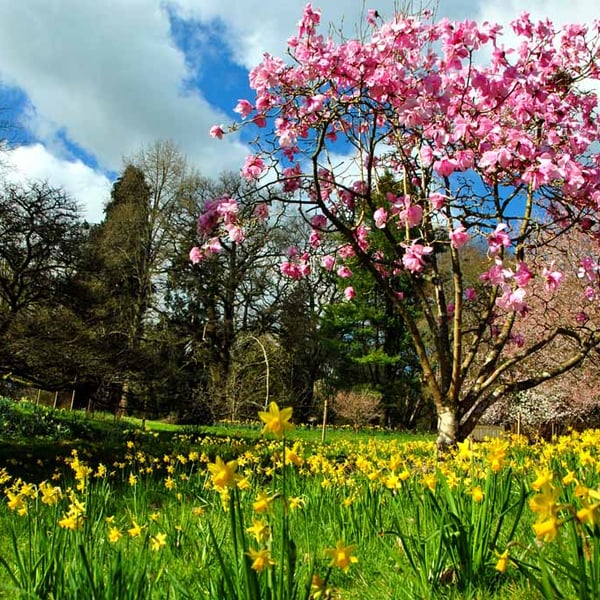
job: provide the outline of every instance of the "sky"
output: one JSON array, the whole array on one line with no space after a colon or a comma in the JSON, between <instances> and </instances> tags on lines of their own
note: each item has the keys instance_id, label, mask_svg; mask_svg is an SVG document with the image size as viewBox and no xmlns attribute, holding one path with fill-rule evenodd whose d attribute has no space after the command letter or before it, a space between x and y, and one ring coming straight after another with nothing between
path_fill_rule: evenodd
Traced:
<instances>
[{"instance_id":1,"label":"sky","mask_svg":"<svg viewBox=\"0 0 600 600\"><path fill-rule=\"evenodd\" d=\"M112 185L128 157L158 140L172 140L188 158L188 163L205 176L216 178L222 171L238 171L250 150L244 140L232 135L219 142L208 135L210 126L235 120L233 110L239 98L253 99L248 84L248 73L266 51L276 56L284 56L287 39L294 34L306 0L69 0L0 0L0 138L8 139L9 149L3 160L5 177L13 181L42 180L62 188L81 204L84 219L99 223ZM526 8L534 18L551 18L556 24L600 20L600 3L595 0L458 0L439 0L438 17L495 21L506 25ZM368 8L376 8L383 17L393 14L394 6L406 4L398 0L375 0L373 5L362 0L312 0L313 7L321 9L322 20L352 36Z\"/></svg>"}]
</instances>

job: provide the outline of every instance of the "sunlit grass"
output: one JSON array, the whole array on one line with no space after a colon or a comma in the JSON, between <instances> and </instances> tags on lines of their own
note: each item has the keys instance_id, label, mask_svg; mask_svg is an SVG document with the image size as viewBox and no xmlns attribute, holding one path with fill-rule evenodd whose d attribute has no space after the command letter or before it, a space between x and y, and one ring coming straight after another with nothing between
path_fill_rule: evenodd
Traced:
<instances>
[{"instance_id":1,"label":"sunlit grass","mask_svg":"<svg viewBox=\"0 0 600 600\"><path fill-rule=\"evenodd\" d=\"M131 421L118 424L101 418L99 429L79 427L88 437L79 441L40 436L30 441L14 435L3 455L0 483L4 498L0 509L0 588L7 597L182 598L399 598L599 598L600 432L592 431L534 444L516 436L460 445L453 454L438 459L432 437L401 436L383 431L329 430L326 444L320 444L320 430L297 428L292 431L276 422L290 415L273 411L260 423L162 429L149 421L144 431ZM82 589L95 591L80 596Z\"/></svg>"}]
</instances>

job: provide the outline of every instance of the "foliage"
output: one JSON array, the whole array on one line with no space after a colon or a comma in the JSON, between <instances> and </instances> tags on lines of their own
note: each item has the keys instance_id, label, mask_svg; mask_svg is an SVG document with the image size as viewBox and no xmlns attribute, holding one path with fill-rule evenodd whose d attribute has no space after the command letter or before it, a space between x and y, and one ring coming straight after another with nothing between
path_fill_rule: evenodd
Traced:
<instances>
[{"instance_id":1,"label":"foliage","mask_svg":"<svg viewBox=\"0 0 600 600\"><path fill-rule=\"evenodd\" d=\"M75 316L70 308L69 293L79 261L79 245L84 236L84 228L76 202L59 189L40 183L21 185L3 183L0 187L0 339L0 372L39 381L45 379L55 385L62 385L73 378L73 369L66 359L80 330ZM66 355L65 360L56 361L61 349Z\"/></svg>"}]
</instances>

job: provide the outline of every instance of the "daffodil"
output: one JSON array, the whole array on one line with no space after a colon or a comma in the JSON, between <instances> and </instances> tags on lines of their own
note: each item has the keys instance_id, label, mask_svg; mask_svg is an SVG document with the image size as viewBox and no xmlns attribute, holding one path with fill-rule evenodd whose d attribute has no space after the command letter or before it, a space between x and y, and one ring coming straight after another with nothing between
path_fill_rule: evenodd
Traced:
<instances>
[{"instance_id":1,"label":"daffodil","mask_svg":"<svg viewBox=\"0 0 600 600\"><path fill-rule=\"evenodd\" d=\"M471 489L471 495L474 501L474 502L478 503L482 501L484 497L484 493L481 487L480 486L476 486Z\"/></svg>"},{"instance_id":2,"label":"daffodil","mask_svg":"<svg viewBox=\"0 0 600 600\"><path fill-rule=\"evenodd\" d=\"M495 566L495 569L503 574L505 572L510 561L508 553L508 549L502 553L498 555L498 560Z\"/></svg>"},{"instance_id":3,"label":"daffodil","mask_svg":"<svg viewBox=\"0 0 600 600\"><path fill-rule=\"evenodd\" d=\"M553 541L556 537L558 529L559 523L555 517L551 517L545 520L536 522L532 527L535 533L538 540L542 540L546 542Z\"/></svg>"},{"instance_id":4,"label":"daffodil","mask_svg":"<svg viewBox=\"0 0 600 600\"><path fill-rule=\"evenodd\" d=\"M252 526L247 528L246 531L254 536L257 542L260 543L266 542L269 537L270 533L270 528L266 520L262 519L258 519L254 518L253 521Z\"/></svg>"},{"instance_id":5,"label":"daffodil","mask_svg":"<svg viewBox=\"0 0 600 600\"><path fill-rule=\"evenodd\" d=\"M112 526L109 530L108 535L108 541L112 544L116 543L117 542L122 538L122 534L117 527Z\"/></svg>"},{"instance_id":6,"label":"daffodil","mask_svg":"<svg viewBox=\"0 0 600 600\"><path fill-rule=\"evenodd\" d=\"M338 541L335 547L326 549L325 554L331 557L330 567L340 568L342 571L347 572L351 565L358 562L358 558L353 554L357 546L355 545L351 545L345 546L343 541Z\"/></svg>"},{"instance_id":7,"label":"daffodil","mask_svg":"<svg viewBox=\"0 0 600 600\"><path fill-rule=\"evenodd\" d=\"M272 433L278 438L284 437L286 432L294 430L294 425L289 422L292 415L292 407L287 407L280 411L279 407L275 402L271 402L269 406L268 412L262 411L258 413L259 417L265 424L262 430L263 434L268 433Z\"/></svg>"},{"instance_id":8,"label":"daffodil","mask_svg":"<svg viewBox=\"0 0 600 600\"><path fill-rule=\"evenodd\" d=\"M153 551L157 551L166 545L166 537L167 537L165 533L158 533L151 538L150 544Z\"/></svg>"},{"instance_id":9,"label":"daffodil","mask_svg":"<svg viewBox=\"0 0 600 600\"><path fill-rule=\"evenodd\" d=\"M129 530L128 528L128 533L130 537L139 537L141 534L144 526L140 526L136 521L137 520L132 520L132 526Z\"/></svg>"},{"instance_id":10,"label":"daffodil","mask_svg":"<svg viewBox=\"0 0 600 600\"><path fill-rule=\"evenodd\" d=\"M49 505L55 505L62 496L61 488L57 486L53 486L47 482L42 482L39 486L39 490L41 494L41 499L42 503Z\"/></svg>"},{"instance_id":11,"label":"daffodil","mask_svg":"<svg viewBox=\"0 0 600 600\"><path fill-rule=\"evenodd\" d=\"M252 561L251 568L258 572L262 572L265 568L269 568L275 564L271 557L270 551L267 549L256 550L251 548L248 552L248 556L250 557Z\"/></svg>"},{"instance_id":12,"label":"daffodil","mask_svg":"<svg viewBox=\"0 0 600 600\"><path fill-rule=\"evenodd\" d=\"M208 470L210 471L213 484L217 490L222 490L226 488L235 488L241 477L240 475L236 474L237 465L237 461L230 461L226 463L222 460L220 456L216 456L215 463L208 464Z\"/></svg>"},{"instance_id":13,"label":"daffodil","mask_svg":"<svg viewBox=\"0 0 600 600\"><path fill-rule=\"evenodd\" d=\"M255 512L259 513L269 511L272 502L275 497L276 496L270 497L266 493L262 491L258 493L256 500L253 503L253 508Z\"/></svg>"}]
</instances>

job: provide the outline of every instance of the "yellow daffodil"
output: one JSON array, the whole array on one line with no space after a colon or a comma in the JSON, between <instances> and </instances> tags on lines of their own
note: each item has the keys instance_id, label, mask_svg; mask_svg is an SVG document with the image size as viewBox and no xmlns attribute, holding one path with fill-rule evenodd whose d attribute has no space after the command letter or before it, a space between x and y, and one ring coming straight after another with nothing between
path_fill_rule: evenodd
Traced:
<instances>
[{"instance_id":1,"label":"yellow daffodil","mask_svg":"<svg viewBox=\"0 0 600 600\"><path fill-rule=\"evenodd\" d=\"M576 516L579 521L592 527L600 525L600 503L598 502L592 504L586 501L585 500L583 508L577 511Z\"/></svg>"},{"instance_id":2,"label":"yellow daffodil","mask_svg":"<svg viewBox=\"0 0 600 600\"><path fill-rule=\"evenodd\" d=\"M279 407L275 402L271 402L269 406L268 412L262 411L258 413L259 417L265 424L262 430L262 434L269 433L273 433L278 439L284 436L286 432L290 432L294 430L294 425L289 422L292 415L292 407L287 407L280 411Z\"/></svg>"},{"instance_id":3,"label":"yellow daffodil","mask_svg":"<svg viewBox=\"0 0 600 600\"><path fill-rule=\"evenodd\" d=\"M266 520L262 519L256 519L256 517L253 521L252 526L247 528L246 531L254 536L258 543L263 543L267 541L269 537L270 533L270 529L268 524Z\"/></svg>"},{"instance_id":4,"label":"yellow daffodil","mask_svg":"<svg viewBox=\"0 0 600 600\"><path fill-rule=\"evenodd\" d=\"M122 534L117 527L112 526L109 530L108 535L108 541L112 544L116 543L122 538Z\"/></svg>"},{"instance_id":5,"label":"yellow daffodil","mask_svg":"<svg viewBox=\"0 0 600 600\"><path fill-rule=\"evenodd\" d=\"M480 486L476 486L471 489L471 495L474 501L474 502L478 503L482 501L484 498L484 493L481 487Z\"/></svg>"},{"instance_id":6,"label":"yellow daffodil","mask_svg":"<svg viewBox=\"0 0 600 600\"><path fill-rule=\"evenodd\" d=\"M538 520L543 521L547 519L555 517L557 508L557 501L560 493L560 489L555 489L552 485L546 484L539 493L532 497L529 502L530 509L534 512L538 514Z\"/></svg>"},{"instance_id":7,"label":"yellow daffodil","mask_svg":"<svg viewBox=\"0 0 600 600\"><path fill-rule=\"evenodd\" d=\"M340 568L342 571L347 572L351 565L358 562L358 558L353 554L357 546L355 545L351 545L345 546L343 541L338 541L335 547L326 549L325 554L331 557L330 567Z\"/></svg>"},{"instance_id":8,"label":"yellow daffodil","mask_svg":"<svg viewBox=\"0 0 600 600\"><path fill-rule=\"evenodd\" d=\"M495 569L503 574L505 572L510 561L508 553L508 549L502 553L498 555L498 560L495 566Z\"/></svg>"},{"instance_id":9,"label":"yellow daffodil","mask_svg":"<svg viewBox=\"0 0 600 600\"><path fill-rule=\"evenodd\" d=\"M156 536L153 536L150 541L151 549L154 551L158 551L166 545L166 540L167 536L166 533L157 533Z\"/></svg>"},{"instance_id":10,"label":"yellow daffodil","mask_svg":"<svg viewBox=\"0 0 600 600\"><path fill-rule=\"evenodd\" d=\"M61 488L57 486L53 486L47 482L42 482L39 486L39 490L41 494L41 499L42 503L49 505L55 505L62 496Z\"/></svg>"},{"instance_id":11,"label":"yellow daffodil","mask_svg":"<svg viewBox=\"0 0 600 600\"><path fill-rule=\"evenodd\" d=\"M532 526L538 540L542 540L546 542L553 541L556 537L558 529L559 523L555 517L551 517L542 521L539 521Z\"/></svg>"},{"instance_id":12,"label":"yellow daffodil","mask_svg":"<svg viewBox=\"0 0 600 600\"><path fill-rule=\"evenodd\" d=\"M208 470L210 471L213 484L217 490L222 490L226 488L235 488L241 477L240 475L236 474L237 465L237 461L230 461L226 463L222 460L220 456L216 456L215 463L208 464Z\"/></svg>"},{"instance_id":13,"label":"yellow daffodil","mask_svg":"<svg viewBox=\"0 0 600 600\"><path fill-rule=\"evenodd\" d=\"M295 510L301 508L305 505L305 501L303 498L299 497L292 497L288 498L288 506L290 510Z\"/></svg>"},{"instance_id":14,"label":"yellow daffodil","mask_svg":"<svg viewBox=\"0 0 600 600\"><path fill-rule=\"evenodd\" d=\"M136 521L137 520L132 520L132 526L129 530L128 528L128 533L130 537L139 537L141 534L144 526L140 526Z\"/></svg>"},{"instance_id":15,"label":"yellow daffodil","mask_svg":"<svg viewBox=\"0 0 600 600\"><path fill-rule=\"evenodd\" d=\"M551 484L553 477L553 472L547 469L543 470L539 470L536 472L537 476L536 480L531 484L532 489L536 491L540 491L544 486Z\"/></svg>"},{"instance_id":16,"label":"yellow daffodil","mask_svg":"<svg viewBox=\"0 0 600 600\"><path fill-rule=\"evenodd\" d=\"M251 549L247 552L252 561L251 568L258 572L262 572L265 568L269 568L275 564L271 557L269 549L254 550L256 549Z\"/></svg>"},{"instance_id":17,"label":"yellow daffodil","mask_svg":"<svg viewBox=\"0 0 600 600\"><path fill-rule=\"evenodd\" d=\"M253 503L253 508L255 512L259 513L269 511L272 502L275 497L276 496L270 497L266 493L261 491L257 494L257 498Z\"/></svg>"}]
</instances>

